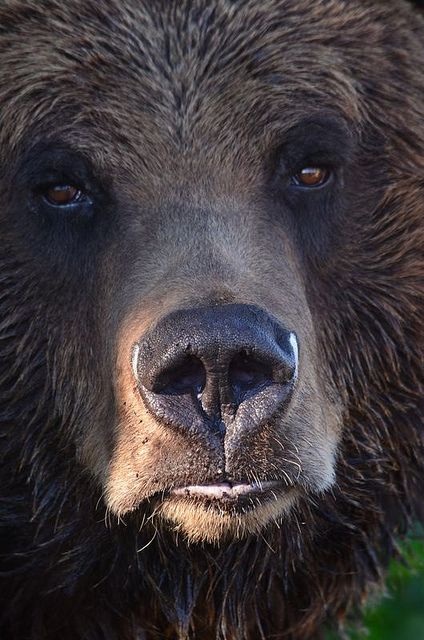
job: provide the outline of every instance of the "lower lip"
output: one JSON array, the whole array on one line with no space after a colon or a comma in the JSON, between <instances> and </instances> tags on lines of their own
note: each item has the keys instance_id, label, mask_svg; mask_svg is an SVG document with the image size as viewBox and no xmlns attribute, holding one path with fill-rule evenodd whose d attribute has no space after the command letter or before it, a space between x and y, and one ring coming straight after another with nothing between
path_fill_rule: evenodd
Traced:
<instances>
[{"instance_id":1,"label":"lower lip","mask_svg":"<svg viewBox=\"0 0 424 640\"><path fill-rule=\"evenodd\" d=\"M281 489L281 483L274 481L268 481L263 483L239 484L235 484L231 485L227 483L223 483L207 485L190 485L183 487L173 489L169 492L171 496L201 498L209 500L237 500L244 497L248 498L257 495L272 493Z\"/></svg>"}]
</instances>

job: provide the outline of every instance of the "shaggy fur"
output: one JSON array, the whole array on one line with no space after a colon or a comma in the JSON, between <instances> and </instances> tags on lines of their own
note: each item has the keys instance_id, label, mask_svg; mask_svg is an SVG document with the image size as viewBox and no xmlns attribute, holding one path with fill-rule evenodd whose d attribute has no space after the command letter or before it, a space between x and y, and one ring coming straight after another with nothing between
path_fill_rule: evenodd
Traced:
<instances>
[{"instance_id":1,"label":"shaggy fur","mask_svg":"<svg viewBox=\"0 0 424 640\"><path fill-rule=\"evenodd\" d=\"M69 0L3 0L0 4L0 637L4 640L266 639L317 640L325 623L340 627L381 581L399 535L423 517L424 471L424 20L408 2L363 0ZM117 519L109 494L128 483L133 462L126 435L136 428L129 415L118 412L132 384L126 378L131 330L139 336L163 312L220 289L220 301L254 302L299 325L304 334L305 372L316 386L329 417L305 447L306 489L289 514L243 537L196 544L156 513L161 503L147 501ZM341 121L352 141L339 200L311 208L303 199L290 218L270 169L288 131L302 119L321 115ZM51 166L71 165L76 179L90 184L97 208L92 219L51 219L34 195L48 153ZM318 476L315 448L328 454L330 438L338 442L334 484L326 491L314 490L312 479ZM268 459L256 443L259 471L265 475ZM112 483L116 450L119 478Z\"/></svg>"}]
</instances>

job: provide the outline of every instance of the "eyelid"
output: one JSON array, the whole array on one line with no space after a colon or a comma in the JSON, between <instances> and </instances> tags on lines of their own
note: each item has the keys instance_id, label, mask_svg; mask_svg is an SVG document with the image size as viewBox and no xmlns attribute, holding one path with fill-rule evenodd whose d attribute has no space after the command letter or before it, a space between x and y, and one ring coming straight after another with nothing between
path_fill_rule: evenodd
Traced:
<instances>
[{"instance_id":1,"label":"eyelid","mask_svg":"<svg viewBox=\"0 0 424 640\"><path fill-rule=\"evenodd\" d=\"M289 156L284 163L286 170L292 173L297 172L306 167L318 167L330 170L335 170L346 162L345 160L341 155L330 151L317 150L312 153L305 153L298 157Z\"/></svg>"},{"instance_id":2,"label":"eyelid","mask_svg":"<svg viewBox=\"0 0 424 640\"><path fill-rule=\"evenodd\" d=\"M65 179L52 179L54 180L43 181L33 187L33 193L38 197L46 198L46 192L56 186L69 186L73 187L83 195L79 201L81 203L82 203L88 200L92 201L90 189L87 189L84 184L75 180Z\"/></svg>"},{"instance_id":3,"label":"eyelid","mask_svg":"<svg viewBox=\"0 0 424 640\"><path fill-rule=\"evenodd\" d=\"M57 170L58 169L51 170L47 169L46 171L39 171L31 177L33 184L34 184L42 188L47 188L52 186L61 184L63 185L67 184L76 186L82 189L86 189L86 180L77 172L73 171Z\"/></svg>"}]
</instances>

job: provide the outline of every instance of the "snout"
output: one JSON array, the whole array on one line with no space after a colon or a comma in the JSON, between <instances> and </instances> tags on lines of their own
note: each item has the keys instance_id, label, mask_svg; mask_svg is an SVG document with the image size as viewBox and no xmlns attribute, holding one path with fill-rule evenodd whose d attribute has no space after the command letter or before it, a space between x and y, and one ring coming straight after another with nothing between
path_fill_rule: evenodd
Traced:
<instances>
[{"instance_id":1,"label":"snout","mask_svg":"<svg viewBox=\"0 0 424 640\"><path fill-rule=\"evenodd\" d=\"M132 355L133 370L141 397L148 409L158 422L181 432L206 431L224 438L228 428L236 422L238 431L245 429L255 430L289 404L298 374L298 345L296 336L258 307L240 304L225 305L176 311L161 319L154 328L134 345Z\"/></svg>"},{"instance_id":2,"label":"snout","mask_svg":"<svg viewBox=\"0 0 424 640\"><path fill-rule=\"evenodd\" d=\"M149 512L168 526L175 527L193 541L218 541L230 536L238 537L258 532L268 523L282 518L305 493L322 491L333 483L335 448L330 414L323 411L322 395L314 371L310 336L299 321L294 330L285 324L284 316L273 315L272 311L252 304L232 303L213 305L173 310L152 322L142 334L140 327L147 325L135 315L123 329L119 352L117 396L118 404L118 422L111 461L107 468L105 494L108 508L118 515Z\"/></svg>"}]
</instances>

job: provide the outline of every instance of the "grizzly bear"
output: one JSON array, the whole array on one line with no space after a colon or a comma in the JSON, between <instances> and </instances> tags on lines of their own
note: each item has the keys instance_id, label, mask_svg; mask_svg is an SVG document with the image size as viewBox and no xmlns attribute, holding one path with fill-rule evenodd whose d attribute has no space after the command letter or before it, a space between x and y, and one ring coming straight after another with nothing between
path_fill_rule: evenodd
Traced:
<instances>
[{"instance_id":1,"label":"grizzly bear","mask_svg":"<svg viewBox=\"0 0 424 640\"><path fill-rule=\"evenodd\" d=\"M0 459L0 636L2 640L259 640L317 640L329 626L342 633L347 620L358 620L360 606L380 585L399 538L424 515L424 20L417 7L404 0L2 0L0 7L0 265Z\"/></svg>"}]
</instances>

